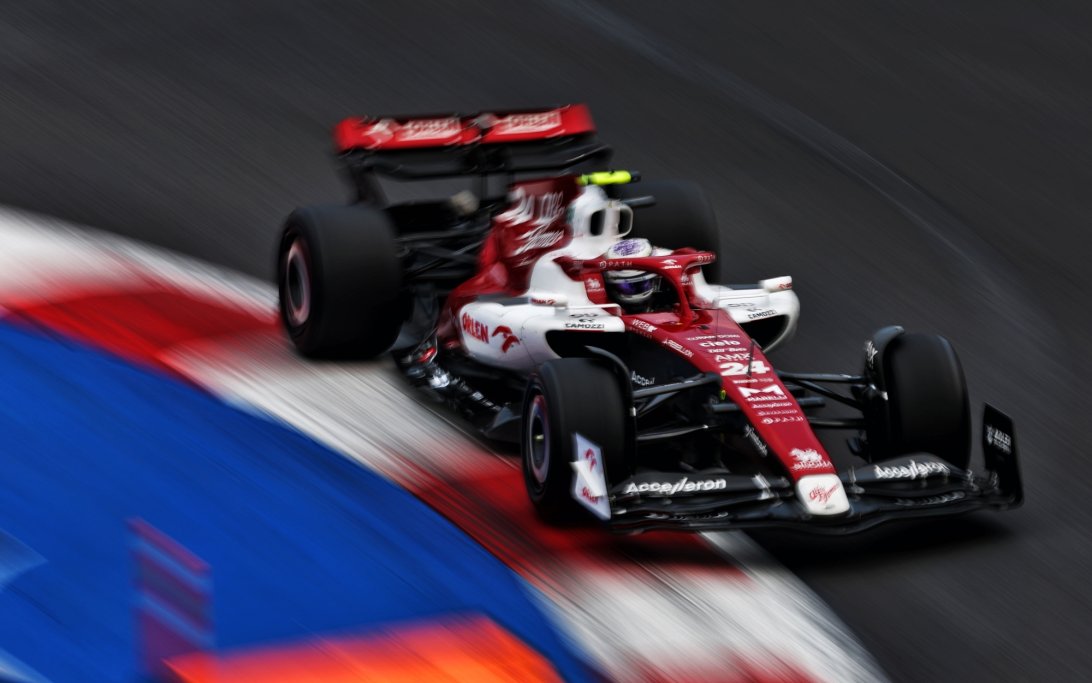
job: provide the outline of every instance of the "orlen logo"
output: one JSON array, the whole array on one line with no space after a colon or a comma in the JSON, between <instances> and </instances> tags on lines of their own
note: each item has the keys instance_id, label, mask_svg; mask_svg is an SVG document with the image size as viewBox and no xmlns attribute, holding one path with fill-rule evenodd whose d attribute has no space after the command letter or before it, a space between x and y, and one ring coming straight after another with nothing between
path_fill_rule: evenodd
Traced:
<instances>
[{"instance_id":1,"label":"orlen logo","mask_svg":"<svg viewBox=\"0 0 1092 683\"><path fill-rule=\"evenodd\" d=\"M590 471L591 469L593 472L598 465L598 461L595 453L593 449L589 448L585 450L583 457L585 461L589 464Z\"/></svg>"},{"instance_id":2,"label":"orlen logo","mask_svg":"<svg viewBox=\"0 0 1092 683\"><path fill-rule=\"evenodd\" d=\"M461 129L460 119L454 118L442 118L440 119L421 119L408 121L396 130L399 138L403 140L443 140L458 135Z\"/></svg>"},{"instance_id":3,"label":"orlen logo","mask_svg":"<svg viewBox=\"0 0 1092 683\"><path fill-rule=\"evenodd\" d=\"M503 335L503 343L501 349L503 353L507 353L511 346L520 344L520 341L508 326L499 326L493 330L492 336Z\"/></svg>"},{"instance_id":4,"label":"orlen logo","mask_svg":"<svg viewBox=\"0 0 1092 683\"><path fill-rule=\"evenodd\" d=\"M790 455L796 459L796 463L792 467L793 470L815 469L825 468L824 458L813 448L804 449L794 448L790 451Z\"/></svg>"},{"instance_id":5,"label":"orlen logo","mask_svg":"<svg viewBox=\"0 0 1092 683\"><path fill-rule=\"evenodd\" d=\"M556 110L547 112L512 114L498 119L494 129L501 134L524 134L545 132L561 127L561 116Z\"/></svg>"},{"instance_id":6,"label":"orlen logo","mask_svg":"<svg viewBox=\"0 0 1092 683\"><path fill-rule=\"evenodd\" d=\"M594 450L588 447L583 454L583 460L587 463L589 472L593 472L598 468L599 464ZM580 495L587 500L593 503L597 503L600 497L592 495L591 491L588 486L583 486L580 491Z\"/></svg>"},{"instance_id":7,"label":"orlen logo","mask_svg":"<svg viewBox=\"0 0 1092 683\"><path fill-rule=\"evenodd\" d=\"M469 336L485 343L489 343L489 336L488 327L484 324L472 318L469 314L464 312L461 317L460 321L463 331Z\"/></svg>"}]
</instances>

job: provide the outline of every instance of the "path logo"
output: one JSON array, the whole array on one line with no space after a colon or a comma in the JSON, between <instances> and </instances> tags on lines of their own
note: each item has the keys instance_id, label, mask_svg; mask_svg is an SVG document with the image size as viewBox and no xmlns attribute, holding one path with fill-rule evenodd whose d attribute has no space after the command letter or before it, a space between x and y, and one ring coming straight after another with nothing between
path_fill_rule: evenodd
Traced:
<instances>
[{"instance_id":1,"label":"path logo","mask_svg":"<svg viewBox=\"0 0 1092 683\"><path fill-rule=\"evenodd\" d=\"M503 334L503 343L501 349L503 353L507 353L511 346L520 344L520 341L510 328L506 326L499 326L493 330L492 337Z\"/></svg>"}]
</instances>

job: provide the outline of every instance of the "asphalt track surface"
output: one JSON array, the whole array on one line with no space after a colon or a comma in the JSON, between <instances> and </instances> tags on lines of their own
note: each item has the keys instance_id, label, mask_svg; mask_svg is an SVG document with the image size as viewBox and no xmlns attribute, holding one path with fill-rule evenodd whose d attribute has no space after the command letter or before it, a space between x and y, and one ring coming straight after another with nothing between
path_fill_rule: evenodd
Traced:
<instances>
[{"instance_id":1,"label":"asphalt track surface","mask_svg":"<svg viewBox=\"0 0 1092 683\"><path fill-rule=\"evenodd\" d=\"M776 359L783 368L855 370L866 335L888 322L948 335L960 350L975 401L988 400L1016 416L1029 501L1021 511L886 530L844 543L761 536L761 541L820 594L856 633L895 681L1080 680L1092 677L1086 642L1092 607L1089 584L1092 469L1085 455L1085 386L1091 378L1087 217L1092 206L1092 9L1085 3L944 2L740 3L604 3L545 0L523 3L154 3L7 2L0 5L0 200L129 235L268 278L277 223L295 205L343 198L330 161L329 125L347 114L455 110L586 101L621 164L655 177L691 177L705 185L732 245L724 257L735 281L792 273L805 312L797 341Z\"/></svg>"}]
</instances>

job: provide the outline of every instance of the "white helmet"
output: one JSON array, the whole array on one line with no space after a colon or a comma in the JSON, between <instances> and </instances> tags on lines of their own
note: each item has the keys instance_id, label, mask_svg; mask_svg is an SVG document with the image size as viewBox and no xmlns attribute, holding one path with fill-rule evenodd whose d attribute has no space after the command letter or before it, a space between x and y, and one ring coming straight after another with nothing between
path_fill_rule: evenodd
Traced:
<instances>
[{"instance_id":1,"label":"white helmet","mask_svg":"<svg viewBox=\"0 0 1092 683\"><path fill-rule=\"evenodd\" d=\"M619 271L604 271L604 277L608 290L616 301L623 304L637 304L648 300L656 289L658 275L652 272L641 270L623 270ZM637 258L651 256L654 248L647 239L641 238L622 239L613 244L604 255L607 258Z\"/></svg>"}]
</instances>

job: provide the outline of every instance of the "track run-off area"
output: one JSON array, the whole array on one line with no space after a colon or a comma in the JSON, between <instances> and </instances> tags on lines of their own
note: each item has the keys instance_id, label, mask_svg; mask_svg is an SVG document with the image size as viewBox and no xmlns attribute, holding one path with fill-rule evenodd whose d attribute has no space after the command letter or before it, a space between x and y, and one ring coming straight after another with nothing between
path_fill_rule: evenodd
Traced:
<instances>
[{"instance_id":1,"label":"track run-off area","mask_svg":"<svg viewBox=\"0 0 1092 683\"><path fill-rule=\"evenodd\" d=\"M276 460L345 462L356 493L387 481L424 499L430 490L450 497L432 504L465 547L494 550L519 530L520 550L478 553L484 575L518 577L519 593L496 591L533 610L519 629L497 616L496 605L462 605L454 588L425 615L410 590L393 590L390 612L372 611L376 622L402 614L425 618L436 612L482 615L558 662L562 676L669 668L680 660L703 669L715 625L733 621L717 657L742 671L771 647L777 665L823 674L797 647L825 653L833 632L822 626L816 594L894 682L1092 680L1087 627L1092 615L1092 461L1085 454L1088 386L1092 384L1088 217L1092 215L1092 4L1072 0L846 0L838 3L491 1L390 3L9 2L0 10L0 204L37 213L9 213L0 274L9 344L24 344L9 375L61 379L35 396L65 396L74 375L41 355L72 360L57 347L82 350L129 378L148 374L205 396L202 439L217 431L211 417L229 407L265 436L219 433L217 452L285 439ZM512 458L462 436L461 426L405 390L386 362L349 366L302 364L282 345L273 323L271 281L276 235L286 215L299 205L345 202L331 155L330 127L346 116L504 109L584 101L618 166L650 179L694 179L711 199L726 242L719 260L733 283L791 274L803 309L797 337L773 359L780 369L818 372L856 372L868 335L889 324L949 337L962 359L976 416L986 400L1014 417L1028 499L1021 510L877 529L875 534L847 539L779 538L755 533L723 552L710 551L709 539L608 538L548 533L529 520ZM110 409L118 378L87 380L95 418L61 419L59 402L32 404L20 386L5 384L4 418L11 424L35 407L36 430L12 426L10 437L43 448L62 426L83 426L55 460L59 472L87 472L79 443L148 442L134 407ZM1 575L0 605L16 599L60 566L57 549L86 547L0 538L13 563ZM0 650L31 665L45 658L25 647L30 636L4 619ZM128 588L129 566L121 534L111 554L93 553L119 590ZM304 514L249 486L250 519ZM800 610L767 610L769 594L790 595L786 585L807 585ZM547 585L554 561L587 560L578 577ZM103 323L132 309L153 320L178 315L173 325ZM187 547L196 545L171 515L151 521ZM198 511L203 480L231 481L235 473L193 479L188 510ZM110 237L117 234L197 259L197 262L148 251ZM154 431L200 413L162 408ZM313 546L340 556L363 531ZM0 513L33 518L0 486ZM618 612L598 608L604 565ZM42 622L57 625L59 597L37 603ZM91 596L95 574L78 574L69 595ZM139 282L171 283L135 302L128 287ZM775 640L755 618L804 620L779 629ZM234 647L237 624L218 623L218 643ZM241 567L277 566L283 557L266 551ZM91 498L71 499L79 518L95 519ZM123 296L96 298L79 287L122 287ZM218 488L230 513L240 513L242 497ZM104 232L61 229L55 241L55 217ZM329 633L331 620L281 628ZM452 508L490 521L468 530ZM224 573L216 550L190 548ZM164 459L185 462L191 436ZM238 529L222 532L219 547L234 550ZM116 603L116 637L131 625ZM215 615L231 609L217 583ZM102 480L135 487L132 477L104 474ZM53 497L32 513L63 512ZM421 464L412 473L398 468L398 455ZM835 459L845 454L838 434L829 440ZM762 605L761 616L722 605ZM674 626L717 622L695 634ZM580 603L576 617L550 605ZM46 666L62 666L62 651L52 651ZM149 258L156 276L135 275ZM368 582L338 573L355 590ZM107 429L112 417L134 427ZM119 521L130 512L107 506Z\"/></svg>"},{"instance_id":2,"label":"track run-off area","mask_svg":"<svg viewBox=\"0 0 1092 683\"><path fill-rule=\"evenodd\" d=\"M3 532L35 559L0 592L0 638L8 657L47 680L135 680L137 663L126 520L145 519L211 565L217 653L230 653L349 631L365 633L413 619L431 621L484 614L544 656L563 680L874 681L884 676L853 637L812 592L742 534L612 536L596 528L551 529L535 519L523 488L515 454L491 452L411 394L390 363L316 364L297 358L275 321L275 292L265 283L110 235L12 211L0 211L0 294L8 489L16 497L5 507Z\"/></svg>"}]
</instances>

